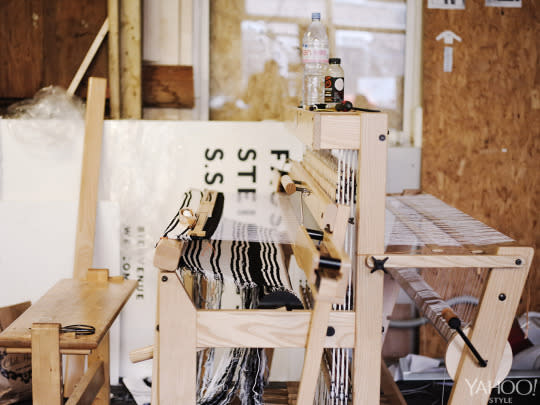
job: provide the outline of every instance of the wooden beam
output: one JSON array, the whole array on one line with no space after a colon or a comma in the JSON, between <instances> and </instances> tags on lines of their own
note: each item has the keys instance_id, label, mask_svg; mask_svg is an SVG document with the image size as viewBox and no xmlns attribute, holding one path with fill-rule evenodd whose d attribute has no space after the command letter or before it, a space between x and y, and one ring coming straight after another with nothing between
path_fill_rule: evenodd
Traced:
<instances>
[{"instance_id":1,"label":"wooden beam","mask_svg":"<svg viewBox=\"0 0 540 405\"><path fill-rule=\"evenodd\" d=\"M88 404L99 405L109 405L110 399L110 334L108 331L99 344L98 348L91 353L88 357L88 367L90 368L98 364L103 364L103 379L99 386L96 381L95 387L97 388L94 395L95 400Z\"/></svg>"},{"instance_id":2,"label":"wooden beam","mask_svg":"<svg viewBox=\"0 0 540 405\"><path fill-rule=\"evenodd\" d=\"M71 82L67 90L67 94L73 95L77 89L81 81L89 66L100 47L103 41L109 30L109 20L107 17L97 34L89 49Z\"/></svg>"},{"instance_id":3,"label":"wooden beam","mask_svg":"<svg viewBox=\"0 0 540 405\"><path fill-rule=\"evenodd\" d=\"M407 405L402 394L394 380L393 376L388 369L384 361L381 361L381 395L388 404L397 405Z\"/></svg>"},{"instance_id":4,"label":"wooden beam","mask_svg":"<svg viewBox=\"0 0 540 405\"><path fill-rule=\"evenodd\" d=\"M353 404L378 404L380 399L380 368L382 344L383 285L384 273L380 271L372 273L365 261L367 255L384 252L385 208L387 145L387 115L379 113L361 113L355 142L360 145L358 155L356 220L357 228L357 272L355 286L355 341L353 355ZM330 139L327 128L321 132L321 139ZM355 141L353 138L347 138L352 145ZM336 132L342 132L335 126Z\"/></svg>"},{"instance_id":5,"label":"wooden beam","mask_svg":"<svg viewBox=\"0 0 540 405\"><path fill-rule=\"evenodd\" d=\"M73 278L81 280L86 278L87 271L92 265L94 246L96 216L102 141L106 86L106 79L91 77L89 81L85 121L85 132L80 190L76 234ZM84 375L84 356L68 356L66 360L66 369L64 395L69 396L72 392L76 383Z\"/></svg>"},{"instance_id":6,"label":"wooden beam","mask_svg":"<svg viewBox=\"0 0 540 405\"><path fill-rule=\"evenodd\" d=\"M97 200L103 128L103 119L105 103L106 80L101 78L90 78L89 83L85 122L85 132L80 192L79 198L78 217L76 232L75 256L73 276L77 279L85 279L87 270L92 266L94 245L96 213L97 207Z\"/></svg>"},{"instance_id":7,"label":"wooden beam","mask_svg":"<svg viewBox=\"0 0 540 405\"><path fill-rule=\"evenodd\" d=\"M110 114L112 119L120 119L120 57L119 34L119 0L108 0L108 17L109 23L108 46L108 73L109 85L110 107Z\"/></svg>"},{"instance_id":8,"label":"wooden beam","mask_svg":"<svg viewBox=\"0 0 540 405\"><path fill-rule=\"evenodd\" d=\"M297 348L306 346L308 329L311 315L311 311L305 310L296 310L289 312L270 310L197 310L197 349L201 349L213 347L251 347L274 348ZM354 343L354 313L350 311L330 311L328 324L334 328L335 332L333 336L325 338L324 348L352 348ZM129 357L133 363L153 359L156 352L155 345L149 345L130 352ZM282 329L284 324L291 326L286 330Z\"/></svg>"},{"instance_id":9,"label":"wooden beam","mask_svg":"<svg viewBox=\"0 0 540 405\"><path fill-rule=\"evenodd\" d=\"M197 337L196 316L196 310L176 273L159 272L159 306L160 310L159 321L159 342L158 346L159 366L159 391L158 398L161 405L196 404L196 341ZM172 316L169 310L174 308L182 316Z\"/></svg>"},{"instance_id":10,"label":"wooden beam","mask_svg":"<svg viewBox=\"0 0 540 405\"><path fill-rule=\"evenodd\" d=\"M121 96L121 114L122 118L135 119L142 119L142 93L141 80L142 60L141 37L141 0L121 1L120 18L120 26L121 28L120 41Z\"/></svg>"},{"instance_id":11,"label":"wooden beam","mask_svg":"<svg viewBox=\"0 0 540 405\"><path fill-rule=\"evenodd\" d=\"M513 269L523 267L525 262L525 258L515 255L510 256L494 255L426 255L386 254L384 255L374 255L375 259L379 260L388 258L384 265L387 268L444 268L448 269L463 268L509 268ZM366 258L367 266L371 268L375 267L371 256Z\"/></svg>"},{"instance_id":12,"label":"wooden beam","mask_svg":"<svg viewBox=\"0 0 540 405\"><path fill-rule=\"evenodd\" d=\"M332 303L336 294L338 284L336 279L322 276L316 298L309 325L304 361L298 394L297 402L300 404L312 404L314 400L318 377L321 367L322 354L329 324L329 317L332 307Z\"/></svg>"},{"instance_id":13,"label":"wooden beam","mask_svg":"<svg viewBox=\"0 0 540 405\"><path fill-rule=\"evenodd\" d=\"M66 405L92 405L98 392L105 382L104 363L100 361L95 363L90 366L85 374L75 388L73 392L65 404Z\"/></svg>"},{"instance_id":14,"label":"wooden beam","mask_svg":"<svg viewBox=\"0 0 540 405\"><path fill-rule=\"evenodd\" d=\"M33 323L31 331L32 361L32 382L33 404L38 405L60 405L62 402L61 385L61 359L59 349L59 332L60 324L54 323Z\"/></svg>"},{"instance_id":15,"label":"wooden beam","mask_svg":"<svg viewBox=\"0 0 540 405\"><path fill-rule=\"evenodd\" d=\"M142 92L143 106L148 107L194 108L194 91L193 70L193 66L167 65L143 65L142 72Z\"/></svg>"},{"instance_id":16,"label":"wooden beam","mask_svg":"<svg viewBox=\"0 0 540 405\"><path fill-rule=\"evenodd\" d=\"M265 310L197 310L197 347L280 347L284 348L305 347L308 328L312 311L302 310L287 311ZM354 341L354 313L350 311L331 311L329 317L329 324L335 328L335 335L326 338L324 347L353 347ZM282 327L288 325L287 329Z\"/></svg>"}]
</instances>

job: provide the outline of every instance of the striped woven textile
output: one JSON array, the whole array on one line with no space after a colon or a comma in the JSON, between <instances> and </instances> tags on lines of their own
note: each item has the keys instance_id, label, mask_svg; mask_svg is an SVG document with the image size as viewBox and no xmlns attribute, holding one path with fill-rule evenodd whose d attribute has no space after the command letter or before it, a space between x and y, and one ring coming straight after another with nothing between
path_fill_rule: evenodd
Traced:
<instances>
[{"instance_id":1,"label":"striped woven textile","mask_svg":"<svg viewBox=\"0 0 540 405\"><path fill-rule=\"evenodd\" d=\"M207 309L221 309L223 301L236 302L233 306L242 309L286 307L290 309L304 308L289 278L288 269L291 250L287 243L282 230L255 222L243 222L233 215L227 216L229 212L257 212L252 201L239 202L234 196L218 194L218 202L224 206L213 210L220 215L211 215L212 227L203 240L189 237L189 228L180 221L180 211L187 208L196 213L203 195L201 191L192 189L185 192L178 210L165 229L163 236L185 241L178 271L182 274L190 273L199 285L196 290L206 295L197 301ZM215 348L198 353L198 405L224 405L230 403L237 396L242 404L255 405L263 404L263 388L266 383L266 357L263 349L233 348L224 350L218 363ZM271 217L273 204L266 204L272 199L260 199L265 205L259 204L258 208L267 218ZM257 214L245 217L257 219L263 215ZM224 291L233 291L228 296L224 300ZM233 289L225 287L232 284Z\"/></svg>"}]
</instances>

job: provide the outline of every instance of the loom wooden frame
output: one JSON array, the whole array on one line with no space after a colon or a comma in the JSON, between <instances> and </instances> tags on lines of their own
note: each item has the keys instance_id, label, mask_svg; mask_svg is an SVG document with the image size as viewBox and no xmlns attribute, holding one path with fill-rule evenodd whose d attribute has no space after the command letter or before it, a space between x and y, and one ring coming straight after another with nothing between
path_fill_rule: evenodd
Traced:
<instances>
[{"instance_id":1,"label":"loom wooden frame","mask_svg":"<svg viewBox=\"0 0 540 405\"><path fill-rule=\"evenodd\" d=\"M470 392L466 382L476 378L482 381L492 381L496 373L531 263L533 250L526 247L502 247L488 254L430 255L413 255L385 254L384 244L387 118L384 113L332 113L298 110L293 128L303 142L314 149L336 148L358 150L357 197L357 209L355 219L357 226L357 268L355 284L355 311L332 311L322 314L322 324L326 330L325 318L336 331L335 336L319 338L319 348L312 354L307 353L305 361L319 364L321 347L353 347L353 404L380 404L382 344L399 287L395 281L381 271L373 271L373 257L381 259L389 256L386 266L427 268L490 267L490 271L480 304L477 319L469 337L475 346L484 349L483 355L489 359L488 367L480 368L467 350L462 353L449 403L453 405L465 403L487 403L490 396L483 391ZM172 268L164 268L159 260L154 264L160 268L156 336L153 347L142 348L131 357L138 360L154 357L152 403L163 405L196 404L196 353L199 348L211 347L305 347L311 333L322 325L309 324L314 314L310 311L242 310L197 310L192 303L188 292ZM327 200L313 182L311 196L305 200L315 218L320 218ZM290 177L310 184L309 175L293 164ZM174 257L181 249L180 242L167 241L170 253ZM308 391L314 388L316 377L310 374L301 380L301 385L310 379ZM303 397L299 396L297 404L307 404L304 398L313 398L310 393ZM172 316L170 307L183 316ZM504 292L505 300L499 299Z\"/></svg>"}]
</instances>

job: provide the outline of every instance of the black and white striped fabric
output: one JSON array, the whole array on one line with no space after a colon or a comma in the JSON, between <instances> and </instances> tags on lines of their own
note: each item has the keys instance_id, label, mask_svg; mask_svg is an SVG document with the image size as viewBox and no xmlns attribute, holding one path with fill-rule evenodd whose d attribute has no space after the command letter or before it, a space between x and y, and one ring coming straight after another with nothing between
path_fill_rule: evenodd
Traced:
<instances>
[{"instance_id":1,"label":"black and white striped fabric","mask_svg":"<svg viewBox=\"0 0 540 405\"><path fill-rule=\"evenodd\" d=\"M239 287L259 287L268 290L292 289L285 271L283 253L279 246L272 243L262 242L225 241L215 240L195 240L189 242L186 246L179 266L194 272L199 272L212 279L223 281L231 280Z\"/></svg>"},{"instance_id":2,"label":"black and white striped fabric","mask_svg":"<svg viewBox=\"0 0 540 405\"><path fill-rule=\"evenodd\" d=\"M179 268L180 273L189 272L195 275L195 280L206 280L207 289L199 288L208 295L202 299L207 309L220 309L225 284L232 283L235 287L237 303L236 307L241 309L270 308L284 306L295 309L303 306L291 284L287 270L290 249L281 243L284 239L281 231L271 227L251 222L243 222L236 217L227 217L227 201L232 202L234 213L253 212L252 201L247 201L245 210L234 197L220 196L224 202L223 215L219 218L212 218L213 221L219 220L219 224L213 233L204 239L193 239L189 237L189 229L180 222L179 212L186 207L196 213L203 193L198 190L189 190L184 194L179 210L165 229L163 236L185 241ZM205 369L204 375L199 374L198 405L225 405L237 396L243 405L263 405L262 398L266 368L266 359L264 350L255 348L231 348L226 350L218 364L214 364L214 349L209 349L205 355L199 354L199 371ZM265 207L259 210L268 216L269 212ZM251 215L250 218L258 218L263 215Z\"/></svg>"},{"instance_id":3,"label":"black and white striped fabric","mask_svg":"<svg viewBox=\"0 0 540 405\"><path fill-rule=\"evenodd\" d=\"M272 241L282 241L281 233L272 228L253 223L247 223L224 217L219 218L219 224L215 232L204 239L191 239L188 234L189 229L179 221L179 212L183 209L188 208L196 212L203 194L200 190L191 189L185 192L179 209L164 231L164 236L189 241L184 244L184 249L180 263L180 268L202 274L208 278L224 282L232 280L238 288L251 287L257 287L267 292L283 290L293 290L287 274L286 261L281 244Z\"/></svg>"}]
</instances>

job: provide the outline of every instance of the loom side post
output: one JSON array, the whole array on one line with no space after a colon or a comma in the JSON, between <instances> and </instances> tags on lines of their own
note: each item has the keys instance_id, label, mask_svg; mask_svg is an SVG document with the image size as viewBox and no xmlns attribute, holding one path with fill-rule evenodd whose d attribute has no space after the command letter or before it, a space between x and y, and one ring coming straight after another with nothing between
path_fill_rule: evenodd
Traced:
<instances>
[{"instance_id":1,"label":"loom side post","mask_svg":"<svg viewBox=\"0 0 540 405\"><path fill-rule=\"evenodd\" d=\"M519 255L525 263L519 268L498 268L490 270L485 288L480 303L477 317L469 337L471 341L481 352L488 361L487 367L481 368L466 348L462 353L454 384L449 401L450 405L469 403L486 404L489 400L491 388L495 383L496 376L512 324L527 277L531 263L533 252L532 248L514 247L499 248L498 255ZM490 389L479 389L483 386Z\"/></svg>"},{"instance_id":2,"label":"loom side post","mask_svg":"<svg viewBox=\"0 0 540 405\"><path fill-rule=\"evenodd\" d=\"M387 130L387 115L378 113L360 113L360 146L358 154L357 193L356 221L357 227L357 270L355 285L355 341L353 355L353 404L380 404L380 377L382 341L383 285L383 271L372 272L366 263L366 257L372 252L384 252L386 178L387 144L386 140Z\"/></svg>"},{"instance_id":3,"label":"loom side post","mask_svg":"<svg viewBox=\"0 0 540 405\"><path fill-rule=\"evenodd\" d=\"M175 272L169 272L161 270L159 276L159 297L158 301L159 312L157 356L159 365L158 378L158 398L161 405L196 404L196 359L197 327L196 310L184 286ZM173 311L182 316L174 316Z\"/></svg>"},{"instance_id":4,"label":"loom side post","mask_svg":"<svg viewBox=\"0 0 540 405\"><path fill-rule=\"evenodd\" d=\"M154 338L152 350L152 355L153 359L152 366L152 376L151 399L151 404L155 404L159 405L159 389L160 383L159 342L159 333L160 311L160 297L161 283L159 282L161 273L166 272L160 269L158 274L158 278L156 295L157 299L156 304L156 314L154 330Z\"/></svg>"},{"instance_id":5,"label":"loom side post","mask_svg":"<svg viewBox=\"0 0 540 405\"><path fill-rule=\"evenodd\" d=\"M313 403L319 374L321 367L321 360L327 332L329 317L332 307L332 303L335 297L338 285L338 281L334 278L322 276L311 317L307 340L304 362L299 388L297 402L299 404L309 404Z\"/></svg>"}]
</instances>

